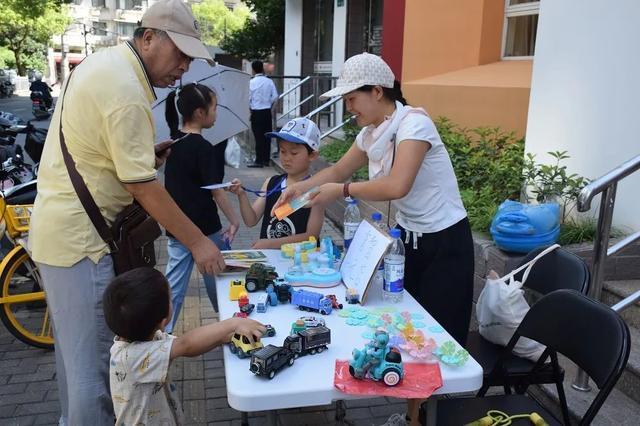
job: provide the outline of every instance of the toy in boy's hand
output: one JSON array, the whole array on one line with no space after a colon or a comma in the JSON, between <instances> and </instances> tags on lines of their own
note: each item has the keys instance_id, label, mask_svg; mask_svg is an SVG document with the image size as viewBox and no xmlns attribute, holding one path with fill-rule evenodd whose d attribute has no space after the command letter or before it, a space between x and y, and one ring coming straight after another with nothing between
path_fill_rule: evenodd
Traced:
<instances>
[{"instance_id":1,"label":"toy in boy's hand","mask_svg":"<svg viewBox=\"0 0 640 426\"><path fill-rule=\"evenodd\" d=\"M246 291L245 286L243 281L239 280L233 280L230 282L229 291L229 300L234 301L238 300L240 294L245 292Z\"/></svg>"},{"instance_id":2,"label":"toy in boy's hand","mask_svg":"<svg viewBox=\"0 0 640 426\"><path fill-rule=\"evenodd\" d=\"M235 333L232 337L230 342L229 347L232 353L236 354L240 358L244 358L250 355L254 352L264 347L260 340L256 340L252 341L246 336Z\"/></svg>"},{"instance_id":3,"label":"toy in boy's hand","mask_svg":"<svg viewBox=\"0 0 640 426\"><path fill-rule=\"evenodd\" d=\"M273 266L267 265L260 263L253 263L250 267L246 274L245 281L245 287L248 292L254 292L260 290L265 290L270 284L274 285L274 281L278 276L278 275Z\"/></svg>"},{"instance_id":4,"label":"toy in boy's hand","mask_svg":"<svg viewBox=\"0 0 640 426\"><path fill-rule=\"evenodd\" d=\"M248 318L248 314L244 312L235 312L233 315L233 317Z\"/></svg>"},{"instance_id":5,"label":"toy in boy's hand","mask_svg":"<svg viewBox=\"0 0 640 426\"><path fill-rule=\"evenodd\" d=\"M291 292L291 303L298 306L300 310L316 311L324 315L329 315L332 311L332 304L330 299L320 293L303 290L296 290Z\"/></svg>"},{"instance_id":6,"label":"toy in boy's hand","mask_svg":"<svg viewBox=\"0 0 640 426\"><path fill-rule=\"evenodd\" d=\"M347 288L345 295L346 302L349 304L355 304L359 303L359 296L356 289L352 288Z\"/></svg>"},{"instance_id":7,"label":"toy in boy's hand","mask_svg":"<svg viewBox=\"0 0 640 426\"><path fill-rule=\"evenodd\" d=\"M380 330L376 331L374 339L365 345L362 350L354 349L352 353L353 359L349 361L349 371L352 376L357 379L369 378L376 381L382 381L388 386L395 386L403 379L403 371L402 357L400 353L396 348L389 345L389 336L387 332Z\"/></svg>"}]
</instances>

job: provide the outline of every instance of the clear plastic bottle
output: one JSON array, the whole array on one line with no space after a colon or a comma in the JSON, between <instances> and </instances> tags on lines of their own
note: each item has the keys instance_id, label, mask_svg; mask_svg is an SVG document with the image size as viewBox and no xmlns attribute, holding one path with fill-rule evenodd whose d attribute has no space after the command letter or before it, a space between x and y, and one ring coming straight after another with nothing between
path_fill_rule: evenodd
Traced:
<instances>
[{"instance_id":1,"label":"clear plastic bottle","mask_svg":"<svg viewBox=\"0 0 640 426\"><path fill-rule=\"evenodd\" d=\"M357 200L353 199L349 199L344 215L343 227L344 231L344 242L345 250L349 248L354 235L361 221L361 216L357 204Z\"/></svg>"},{"instance_id":2,"label":"clear plastic bottle","mask_svg":"<svg viewBox=\"0 0 640 426\"><path fill-rule=\"evenodd\" d=\"M404 245L401 239L401 233L399 229L392 229L388 232L394 240L384 257L384 275L383 300L393 303L398 303L402 301L404 290L404 277L405 255Z\"/></svg>"},{"instance_id":3,"label":"clear plastic bottle","mask_svg":"<svg viewBox=\"0 0 640 426\"><path fill-rule=\"evenodd\" d=\"M373 277L372 282L374 288L383 288L384 282L384 260L382 259L378 265L378 267ZM377 212L372 214L371 218L374 226L381 230L383 233L387 234L389 230L386 224L382 220L382 214L379 212Z\"/></svg>"}]
</instances>

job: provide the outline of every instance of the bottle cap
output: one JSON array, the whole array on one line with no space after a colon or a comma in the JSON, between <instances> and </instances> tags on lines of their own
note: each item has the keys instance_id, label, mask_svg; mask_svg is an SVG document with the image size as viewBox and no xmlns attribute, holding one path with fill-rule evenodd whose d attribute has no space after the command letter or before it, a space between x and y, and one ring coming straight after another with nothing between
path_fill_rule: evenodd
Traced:
<instances>
[{"instance_id":1,"label":"bottle cap","mask_svg":"<svg viewBox=\"0 0 640 426\"><path fill-rule=\"evenodd\" d=\"M382 219L382 214L380 212L376 212L372 214L371 218L375 221L381 221Z\"/></svg>"},{"instance_id":2,"label":"bottle cap","mask_svg":"<svg viewBox=\"0 0 640 426\"><path fill-rule=\"evenodd\" d=\"M354 205L358 204L357 200L353 198L350 198L350 196L347 200L348 204L350 204Z\"/></svg>"},{"instance_id":3,"label":"bottle cap","mask_svg":"<svg viewBox=\"0 0 640 426\"><path fill-rule=\"evenodd\" d=\"M401 237L401 233L400 229L394 228L389 231L389 234L392 238L396 239Z\"/></svg>"}]
</instances>

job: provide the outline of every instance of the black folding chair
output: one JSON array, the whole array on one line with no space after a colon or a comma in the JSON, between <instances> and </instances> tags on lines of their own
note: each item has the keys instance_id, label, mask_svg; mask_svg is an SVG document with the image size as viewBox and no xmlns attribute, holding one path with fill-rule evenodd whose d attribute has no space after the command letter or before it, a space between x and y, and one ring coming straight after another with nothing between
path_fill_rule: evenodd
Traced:
<instances>
[{"instance_id":1,"label":"black folding chair","mask_svg":"<svg viewBox=\"0 0 640 426\"><path fill-rule=\"evenodd\" d=\"M559 424L570 425L570 420L557 354L564 355L585 371L600 390L580 421L580 425L590 424L610 393L623 371L630 353L630 334L627 325L617 313L607 306L573 290L558 290L542 298L530 309L507 346L490 376L499 375L519 337L526 337L546 345L546 349L530 371L532 377L544 364L547 358L551 357L551 364L564 421L560 424L550 412L526 395L503 395L484 397L444 399L437 401L437 426L453 425L460 426L487 416L488 410L499 410L509 415L537 413L550 425ZM420 409L420 424L426 424L426 402ZM532 425L528 418L513 420L513 425Z\"/></svg>"},{"instance_id":2,"label":"black folding chair","mask_svg":"<svg viewBox=\"0 0 640 426\"><path fill-rule=\"evenodd\" d=\"M483 396L490 386L502 386L506 394L510 394L512 386L519 395L525 392L522 381L525 376L535 384L545 384L554 383L553 373L550 364L545 364L537 373L535 377L531 378L529 373L534 364L530 360L513 355L507 360L501 375L496 375L489 379L489 375L503 351L504 347L492 343L484 339L477 331L469 333L466 348L472 357L482 366L485 373L482 387L476 396ZM529 299L530 304L540 297L558 289L571 289L586 295L589 287L590 276L588 268L584 260L576 255L562 248L558 248L538 260L532 268L528 277L523 287ZM531 252L523 259L519 266L523 265L535 257L547 247L542 247ZM516 280L521 281L524 270L515 275ZM565 371L561 370L563 376Z\"/></svg>"}]
</instances>

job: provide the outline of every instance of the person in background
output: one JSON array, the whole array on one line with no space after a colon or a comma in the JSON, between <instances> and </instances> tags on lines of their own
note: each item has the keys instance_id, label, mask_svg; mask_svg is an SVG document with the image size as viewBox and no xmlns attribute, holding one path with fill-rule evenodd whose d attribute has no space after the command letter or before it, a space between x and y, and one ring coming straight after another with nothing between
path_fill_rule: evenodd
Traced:
<instances>
[{"instance_id":1,"label":"person in background","mask_svg":"<svg viewBox=\"0 0 640 426\"><path fill-rule=\"evenodd\" d=\"M255 149L256 155L254 163L248 165L248 167L261 168L270 164L270 157L271 139L264 135L272 130L272 107L278 98L278 94L275 85L272 80L265 76L264 71L264 64L260 61L254 61L252 64L252 71L254 76L250 81L250 95L251 127L255 140Z\"/></svg>"}]
</instances>

